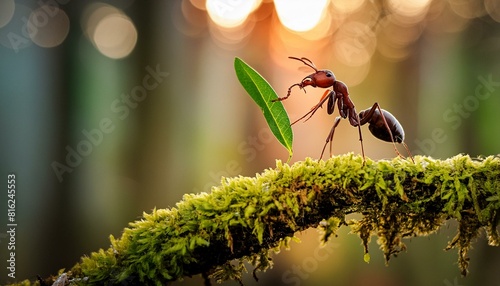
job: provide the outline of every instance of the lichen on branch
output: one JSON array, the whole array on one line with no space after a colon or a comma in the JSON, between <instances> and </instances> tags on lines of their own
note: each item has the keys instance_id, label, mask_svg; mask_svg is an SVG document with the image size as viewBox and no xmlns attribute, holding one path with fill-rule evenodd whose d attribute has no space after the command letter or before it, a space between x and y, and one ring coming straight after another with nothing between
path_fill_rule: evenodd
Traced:
<instances>
[{"instance_id":1,"label":"lichen on branch","mask_svg":"<svg viewBox=\"0 0 500 286\"><path fill-rule=\"evenodd\" d=\"M241 276L245 269L243 261L248 261L255 267L253 272L271 267L270 252L285 247L298 231L316 227L323 229L322 240L325 244L339 227L347 226L362 239L365 249L365 260L369 259L368 242L375 235L387 261L405 248L402 238L427 235L436 231L446 220L455 219L458 223L457 234L447 247L459 249L458 265L463 275L467 273L468 262L467 253L473 240L484 230L491 246L498 246L500 241L497 227L500 220L500 157L491 157L473 159L462 154L446 160L436 160L429 157L415 156L415 162L399 158L391 160L374 161L351 154L346 154L323 161L309 159L290 165L277 161L277 166L253 177L223 178L220 186L214 187L210 193L188 194L172 209L155 209L127 227L120 238L111 237L111 247L84 257L67 275L80 284L101 284L112 285L126 282L160 286L167 282L198 274L221 281L232 279L241 281ZM362 219L346 221L345 216L351 213L361 213Z\"/></svg>"}]
</instances>

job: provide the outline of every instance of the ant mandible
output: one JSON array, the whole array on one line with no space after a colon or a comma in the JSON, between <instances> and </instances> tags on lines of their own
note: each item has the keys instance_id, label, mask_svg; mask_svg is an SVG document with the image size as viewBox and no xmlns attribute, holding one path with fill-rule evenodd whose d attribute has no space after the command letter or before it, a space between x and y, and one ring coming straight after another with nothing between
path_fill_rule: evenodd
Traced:
<instances>
[{"instance_id":1,"label":"ant mandible","mask_svg":"<svg viewBox=\"0 0 500 286\"><path fill-rule=\"evenodd\" d=\"M318 70L312 61L306 58L288 57L291 59L298 60L314 70L316 72L305 77L300 83L296 83L289 87L286 96L273 100L273 102L286 100L290 95L293 87L297 86L306 92L305 87L308 86L324 88L332 88L325 91L319 102L306 114L292 123L291 125L307 117L305 121L309 120L320 107L327 101L327 114L333 114L336 102L337 104L340 116L336 117L321 153L320 158L322 158L327 145L330 143L330 156L332 156L332 146L335 129L340 122L341 118L348 119L351 126L358 128L360 142L363 159L365 159L364 149L361 130L361 126L368 123L370 132L378 139L388 142L392 142L395 151L397 155L404 158L399 152L395 144L396 142L402 144L408 153L413 162L413 159L407 146L404 142L404 131L402 126L396 118L389 112L381 108L377 102L370 108L363 110L358 114L355 109L354 103L350 100L348 89L345 83L338 81L332 71L328 70Z\"/></svg>"}]
</instances>

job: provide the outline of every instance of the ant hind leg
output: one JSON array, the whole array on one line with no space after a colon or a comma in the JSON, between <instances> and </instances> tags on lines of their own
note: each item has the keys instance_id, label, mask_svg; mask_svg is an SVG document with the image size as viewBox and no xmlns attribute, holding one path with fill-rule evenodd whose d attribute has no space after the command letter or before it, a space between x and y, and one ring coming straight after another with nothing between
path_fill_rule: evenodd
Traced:
<instances>
[{"instance_id":1,"label":"ant hind leg","mask_svg":"<svg viewBox=\"0 0 500 286\"><path fill-rule=\"evenodd\" d=\"M361 124L365 124L373 115L376 109L378 109L380 115L383 121L385 127L389 135L395 151L396 155L402 158L405 158L398 150L391 130L389 126L382 110L377 102L376 101L370 110L362 121Z\"/></svg>"},{"instance_id":2,"label":"ant hind leg","mask_svg":"<svg viewBox=\"0 0 500 286\"><path fill-rule=\"evenodd\" d=\"M415 163L414 159L406 143L405 142L401 142L402 146L403 145L407 152L408 156L411 160L414 164Z\"/></svg>"}]
</instances>

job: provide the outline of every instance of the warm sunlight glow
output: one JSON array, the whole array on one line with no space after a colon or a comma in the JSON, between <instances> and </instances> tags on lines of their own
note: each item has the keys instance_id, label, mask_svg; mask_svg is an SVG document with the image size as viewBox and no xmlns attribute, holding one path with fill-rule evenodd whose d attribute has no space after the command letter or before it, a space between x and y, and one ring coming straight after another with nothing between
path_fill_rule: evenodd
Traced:
<instances>
[{"instance_id":1,"label":"warm sunlight glow","mask_svg":"<svg viewBox=\"0 0 500 286\"><path fill-rule=\"evenodd\" d=\"M190 4L198 9L203 10L207 9L206 8L206 0L189 0ZM186 1L188 0L183 0Z\"/></svg>"},{"instance_id":2,"label":"warm sunlight glow","mask_svg":"<svg viewBox=\"0 0 500 286\"><path fill-rule=\"evenodd\" d=\"M248 42L248 37L253 30L256 23L252 21L248 21L237 27L233 28L228 28L219 26L214 23L209 23L209 32L216 45L225 50L234 50L239 49L245 46Z\"/></svg>"},{"instance_id":3,"label":"warm sunlight glow","mask_svg":"<svg viewBox=\"0 0 500 286\"><path fill-rule=\"evenodd\" d=\"M347 13L351 13L355 11L361 7L364 3L366 1L362 0L334 0L336 1L332 1L335 10L339 11L337 12Z\"/></svg>"},{"instance_id":4,"label":"warm sunlight glow","mask_svg":"<svg viewBox=\"0 0 500 286\"><path fill-rule=\"evenodd\" d=\"M251 12L255 10L260 4L262 0L206 0L206 7L208 14L213 22L222 27L230 28L235 27L240 25L247 19Z\"/></svg>"},{"instance_id":5,"label":"warm sunlight glow","mask_svg":"<svg viewBox=\"0 0 500 286\"><path fill-rule=\"evenodd\" d=\"M355 22L354 21L345 23L333 37L334 47L333 51L336 57L344 64L348 66L360 66L369 62L376 48L377 43L377 39L375 34L368 25L360 22Z\"/></svg>"},{"instance_id":6,"label":"warm sunlight glow","mask_svg":"<svg viewBox=\"0 0 500 286\"><path fill-rule=\"evenodd\" d=\"M192 37L198 37L203 36L206 30L207 22L207 14L205 10L205 2L203 1L202 10L192 4L189 0L184 0L180 2L176 1L178 6L170 11L170 18L175 27L182 33L187 36ZM179 8L182 13L179 13Z\"/></svg>"},{"instance_id":7,"label":"warm sunlight glow","mask_svg":"<svg viewBox=\"0 0 500 286\"><path fill-rule=\"evenodd\" d=\"M284 26L293 31L302 32L313 29L320 21L324 13L329 1L327 0L275 0L276 11L281 22Z\"/></svg>"},{"instance_id":8,"label":"warm sunlight glow","mask_svg":"<svg viewBox=\"0 0 500 286\"><path fill-rule=\"evenodd\" d=\"M394 12L404 16L413 17L421 16L422 14L426 13L431 1L432 0L389 0L388 2L389 6Z\"/></svg>"}]
</instances>

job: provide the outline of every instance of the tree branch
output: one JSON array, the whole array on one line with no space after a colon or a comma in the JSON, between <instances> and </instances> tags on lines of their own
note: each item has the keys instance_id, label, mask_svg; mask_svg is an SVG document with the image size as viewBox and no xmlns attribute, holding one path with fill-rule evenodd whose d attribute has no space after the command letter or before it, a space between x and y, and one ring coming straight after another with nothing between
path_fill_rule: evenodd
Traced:
<instances>
[{"instance_id":1,"label":"tree branch","mask_svg":"<svg viewBox=\"0 0 500 286\"><path fill-rule=\"evenodd\" d=\"M84 284L103 284L110 285L128 282L152 285L162 285L167 282L198 274L221 281L229 279L241 280L244 259L250 261L258 271L271 267L269 256L271 249L286 247L296 232L315 227L323 228L322 240L325 244L341 225L347 225L362 238L365 249L365 260L369 260L368 246L371 236L376 235L386 260L406 248L401 238L427 235L436 231L448 219L458 220L458 232L446 249L458 248L458 264L462 274L466 276L468 264L467 252L473 239L484 229L490 245L498 246L500 241L497 226L500 220L500 158L491 156L474 160L462 154L446 160L436 160L429 157L415 156L415 163L402 159L374 161L349 154L322 161L307 159L289 166L278 161L276 168L267 170L253 178L247 177L223 178L220 186L213 188L211 193L187 194L173 209L156 209L150 214L145 213L141 220L131 223L119 239L111 238L112 247L86 256L69 271L63 274L68 283L72 281ZM358 212L364 216L361 220L345 221L345 215ZM53 283L58 277L47 278L45 284Z\"/></svg>"}]
</instances>

